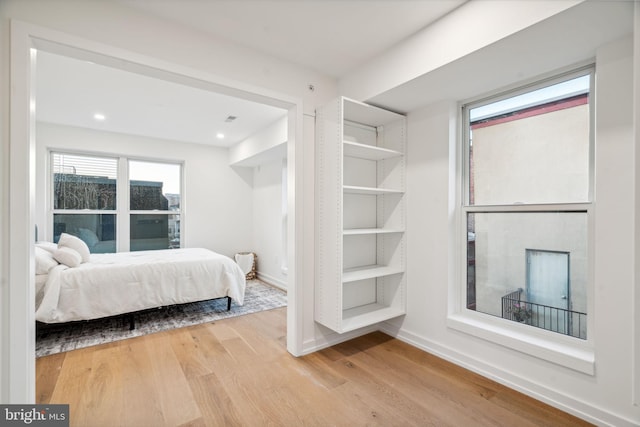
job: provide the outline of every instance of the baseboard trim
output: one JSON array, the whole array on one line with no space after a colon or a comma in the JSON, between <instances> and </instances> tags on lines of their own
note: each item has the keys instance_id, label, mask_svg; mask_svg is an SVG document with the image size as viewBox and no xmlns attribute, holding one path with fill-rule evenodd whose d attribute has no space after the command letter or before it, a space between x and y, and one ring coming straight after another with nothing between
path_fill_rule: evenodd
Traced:
<instances>
[{"instance_id":1,"label":"baseboard trim","mask_svg":"<svg viewBox=\"0 0 640 427\"><path fill-rule=\"evenodd\" d=\"M258 279L267 283L273 286L281 289L285 291L287 291L287 283L281 280L271 276L263 273L259 271L256 271Z\"/></svg>"},{"instance_id":2,"label":"baseboard trim","mask_svg":"<svg viewBox=\"0 0 640 427\"><path fill-rule=\"evenodd\" d=\"M379 330L378 325L374 325L365 328L340 334L333 332L321 336L317 338L308 340L303 343L303 355L309 354L341 343L360 336Z\"/></svg>"},{"instance_id":3,"label":"baseboard trim","mask_svg":"<svg viewBox=\"0 0 640 427\"><path fill-rule=\"evenodd\" d=\"M528 381L504 371L497 366L480 361L451 348L407 331L400 330L394 325L386 322L381 324L379 330L404 342L478 374L570 414L599 426L637 426L633 421L569 396L557 392L541 384Z\"/></svg>"}]
</instances>

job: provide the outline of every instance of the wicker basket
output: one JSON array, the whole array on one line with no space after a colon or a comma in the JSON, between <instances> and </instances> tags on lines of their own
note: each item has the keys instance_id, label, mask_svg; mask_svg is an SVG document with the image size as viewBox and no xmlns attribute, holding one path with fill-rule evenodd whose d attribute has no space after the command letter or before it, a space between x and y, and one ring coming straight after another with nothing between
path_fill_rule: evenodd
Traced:
<instances>
[{"instance_id":1,"label":"wicker basket","mask_svg":"<svg viewBox=\"0 0 640 427\"><path fill-rule=\"evenodd\" d=\"M241 252L236 254L236 262L238 262L238 256L242 256L251 255L253 256L253 259L250 271L246 272L246 279L249 280L253 280L257 278L256 266L257 264L257 256L255 253L251 252Z\"/></svg>"}]
</instances>

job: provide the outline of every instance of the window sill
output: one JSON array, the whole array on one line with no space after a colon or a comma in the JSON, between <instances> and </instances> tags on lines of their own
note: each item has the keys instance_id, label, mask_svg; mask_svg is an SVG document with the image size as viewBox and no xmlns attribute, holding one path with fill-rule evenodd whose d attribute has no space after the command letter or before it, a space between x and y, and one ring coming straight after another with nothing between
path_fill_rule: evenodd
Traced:
<instances>
[{"instance_id":1,"label":"window sill","mask_svg":"<svg viewBox=\"0 0 640 427\"><path fill-rule=\"evenodd\" d=\"M532 356L583 373L593 376L595 372L595 358L593 349L589 342L542 330L513 322L509 322L496 318L485 318L492 317L473 312L466 314L459 313L448 316L447 325L451 328Z\"/></svg>"}]
</instances>

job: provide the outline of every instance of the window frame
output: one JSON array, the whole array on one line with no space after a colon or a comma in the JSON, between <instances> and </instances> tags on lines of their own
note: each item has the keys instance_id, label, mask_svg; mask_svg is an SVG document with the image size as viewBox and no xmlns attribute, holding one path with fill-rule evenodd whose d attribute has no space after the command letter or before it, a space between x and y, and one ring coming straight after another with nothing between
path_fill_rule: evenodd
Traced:
<instances>
[{"instance_id":1,"label":"window frame","mask_svg":"<svg viewBox=\"0 0 640 427\"><path fill-rule=\"evenodd\" d=\"M127 237L122 240L126 241L128 247L126 251L130 251L131 238L130 234L131 220L132 216L137 215L167 215L177 215L180 219L180 244L179 248L183 248L182 233L183 205L184 199L184 162L152 159L126 156L120 157L126 164L126 208L127 214L126 225L127 229L126 231ZM180 209L176 210L161 210L157 209L151 210L139 210L131 209L130 191L131 187L130 170L130 165L131 161L143 163L155 163L169 165L179 166L180 186Z\"/></svg>"},{"instance_id":2,"label":"window frame","mask_svg":"<svg viewBox=\"0 0 640 427\"><path fill-rule=\"evenodd\" d=\"M47 231L45 235L47 240L53 242L55 237L55 215L114 215L115 221L116 249L119 240L117 235L119 224L118 211L120 204L120 197L121 185L119 177L119 156L107 153L102 153L64 149L59 149L49 148L47 151L47 181L48 181L46 197L48 209L47 222ZM115 209L67 209L55 208L55 181L54 176L55 172L54 163L54 157L56 154L63 155L81 156L108 159L115 160L116 166L116 186Z\"/></svg>"},{"instance_id":3,"label":"window frame","mask_svg":"<svg viewBox=\"0 0 640 427\"><path fill-rule=\"evenodd\" d=\"M595 200L594 188L595 162L595 64L590 64L530 80L514 86L461 102L458 107L458 120L460 132L455 147L456 164L455 187L455 229L451 236L454 241L455 260L450 271L450 287L447 325L451 328L544 360L591 375L595 374L595 363L593 334L594 328L594 222ZM513 212L541 213L546 212L584 212L587 216L587 314L587 340L576 338L514 322L467 308L467 213L509 213ZM585 75L590 75L589 99L589 176L587 200L583 202L471 205L469 184L470 172L469 134L470 127L468 110Z\"/></svg>"},{"instance_id":4,"label":"window frame","mask_svg":"<svg viewBox=\"0 0 640 427\"><path fill-rule=\"evenodd\" d=\"M54 215L59 214L115 214L116 227L115 231L116 241L116 252L130 252L130 221L131 215L139 214L150 215L178 215L180 219L180 248L185 247L184 239L185 209L185 164L184 160L163 159L107 153L51 147L47 149L48 153L47 169L48 191L46 195L48 208L46 237L49 241L53 241L54 233ZM116 208L111 210L75 209L54 209L55 190L53 160L54 154L109 158L117 160L116 193ZM178 165L180 169L180 209L175 211L169 210L131 210L130 205L130 194L129 161L134 161Z\"/></svg>"}]
</instances>

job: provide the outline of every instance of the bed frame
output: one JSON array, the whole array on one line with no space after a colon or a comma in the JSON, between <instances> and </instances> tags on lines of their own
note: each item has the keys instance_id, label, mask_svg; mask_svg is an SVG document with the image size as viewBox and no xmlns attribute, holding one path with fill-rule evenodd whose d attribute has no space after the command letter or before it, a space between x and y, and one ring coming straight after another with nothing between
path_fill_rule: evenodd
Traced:
<instances>
[{"instance_id":1,"label":"bed frame","mask_svg":"<svg viewBox=\"0 0 640 427\"><path fill-rule=\"evenodd\" d=\"M135 312L128 313L124 313L119 316L125 316L128 320L129 326L129 330L135 330L135 314L143 313L160 309L167 309L174 306L161 306L163 307L152 308ZM224 297L210 299L213 300L222 299L227 298L227 311L230 311L231 307L231 303L232 299L228 296ZM181 305L180 303L175 305ZM203 301L208 301L207 299Z\"/></svg>"},{"instance_id":2,"label":"bed frame","mask_svg":"<svg viewBox=\"0 0 640 427\"><path fill-rule=\"evenodd\" d=\"M135 323L135 315L138 314L153 311L162 310L160 309L166 310L173 306L184 305L182 304L176 304L174 305L170 305L153 308L115 315L102 318L87 320L78 320L66 323L90 322L108 318L122 318L124 327L128 324L128 330L134 330L136 326ZM43 329L57 327L65 323L48 323L36 321L36 328ZM215 298L209 300L202 300L205 301L209 301L221 299L227 299L227 304L226 311L231 311L231 306L232 298L228 296ZM188 305L192 303L184 303Z\"/></svg>"}]
</instances>

